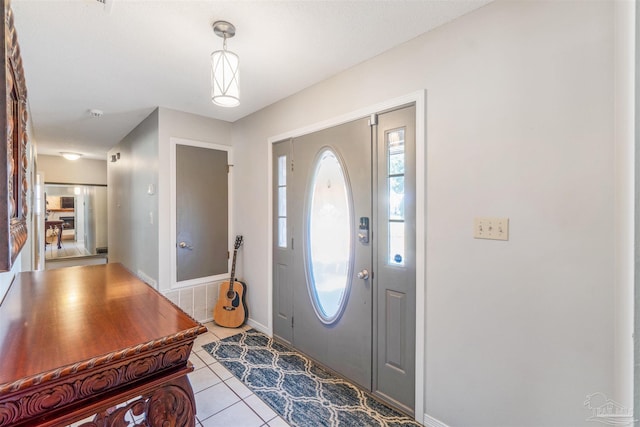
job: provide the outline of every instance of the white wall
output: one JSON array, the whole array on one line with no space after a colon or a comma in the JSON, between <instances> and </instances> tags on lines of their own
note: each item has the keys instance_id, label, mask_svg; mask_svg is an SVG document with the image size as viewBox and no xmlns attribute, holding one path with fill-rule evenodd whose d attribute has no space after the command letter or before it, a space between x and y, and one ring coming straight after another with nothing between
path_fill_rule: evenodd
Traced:
<instances>
[{"instance_id":1,"label":"white wall","mask_svg":"<svg viewBox=\"0 0 640 427\"><path fill-rule=\"evenodd\" d=\"M159 116L157 108L118 144L109 151L108 158L120 152L120 160L108 163L108 213L108 226L109 262L120 262L136 275L142 273L155 280L158 279L158 206L157 195L147 195L149 183L158 186L158 126Z\"/></svg>"},{"instance_id":2,"label":"white wall","mask_svg":"<svg viewBox=\"0 0 640 427\"><path fill-rule=\"evenodd\" d=\"M43 172L47 183L54 183L85 184L107 185L107 162L104 160L86 159L82 158L74 161L67 160L61 156L37 155L37 167L39 172Z\"/></svg>"},{"instance_id":3,"label":"white wall","mask_svg":"<svg viewBox=\"0 0 640 427\"><path fill-rule=\"evenodd\" d=\"M22 271L21 257L19 256L14 263L10 271L0 273L0 302L3 300L15 276L18 272Z\"/></svg>"},{"instance_id":4,"label":"white wall","mask_svg":"<svg viewBox=\"0 0 640 427\"><path fill-rule=\"evenodd\" d=\"M235 159L234 194L235 232L245 234L243 275L249 286L247 297L253 321L270 326L267 303L268 205L267 138L425 88L427 92L426 154L427 198L426 373L425 412L450 426L566 426L589 425L590 412L582 405L588 394L601 391L614 400L626 402L628 397L614 393L616 261L615 257L617 208L614 198L617 186L614 121L614 1L521 2L498 1L233 124ZM510 241L506 242L472 239L473 218L479 216L510 217Z\"/></svg>"}]
</instances>

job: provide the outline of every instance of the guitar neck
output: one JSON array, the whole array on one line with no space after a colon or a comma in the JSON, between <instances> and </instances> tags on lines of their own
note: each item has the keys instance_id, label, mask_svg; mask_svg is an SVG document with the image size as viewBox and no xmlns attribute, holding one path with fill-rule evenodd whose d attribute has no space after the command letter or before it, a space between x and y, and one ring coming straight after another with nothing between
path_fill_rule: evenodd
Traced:
<instances>
[{"instance_id":1,"label":"guitar neck","mask_svg":"<svg viewBox=\"0 0 640 427\"><path fill-rule=\"evenodd\" d=\"M235 269L236 265L237 249L235 249L234 252L232 264L231 275L229 283L229 291L232 291L233 289L233 285L235 281Z\"/></svg>"}]
</instances>

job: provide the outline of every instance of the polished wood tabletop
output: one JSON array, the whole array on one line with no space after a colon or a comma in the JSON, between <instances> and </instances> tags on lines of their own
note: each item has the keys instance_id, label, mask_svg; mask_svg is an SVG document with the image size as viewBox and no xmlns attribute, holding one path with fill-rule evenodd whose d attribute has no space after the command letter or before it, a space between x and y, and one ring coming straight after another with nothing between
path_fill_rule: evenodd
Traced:
<instances>
[{"instance_id":1,"label":"polished wood tabletop","mask_svg":"<svg viewBox=\"0 0 640 427\"><path fill-rule=\"evenodd\" d=\"M22 273L17 275L0 307L0 404L3 397L38 384L55 381L100 367L117 369L128 374L126 363L136 367L132 377L143 379L148 375L155 374L152 370L185 369L192 343L197 335L206 331L205 327L193 319L152 288L137 278L119 263ZM93 387L102 386L101 374L86 381ZM77 390L78 399L88 397ZM121 364L111 368L116 361Z\"/></svg>"},{"instance_id":2,"label":"polished wood tabletop","mask_svg":"<svg viewBox=\"0 0 640 427\"><path fill-rule=\"evenodd\" d=\"M161 339L191 328L196 328L199 324L134 276L120 264L101 265L22 273L17 276L2 304L0 312L0 385L112 352Z\"/></svg>"}]
</instances>

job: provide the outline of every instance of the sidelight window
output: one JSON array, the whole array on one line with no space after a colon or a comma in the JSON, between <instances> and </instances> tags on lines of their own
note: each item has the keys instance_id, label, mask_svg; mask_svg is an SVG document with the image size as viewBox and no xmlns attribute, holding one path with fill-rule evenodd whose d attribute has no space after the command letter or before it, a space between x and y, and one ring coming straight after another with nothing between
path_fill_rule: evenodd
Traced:
<instances>
[{"instance_id":1,"label":"sidelight window","mask_svg":"<svg viewBox=\"0 0 640 427\"><path fill-rule=\"evenodd\" d=\"M307 225L308 250L307 257L307 275L309 283L309 292L316 312L323 323L332 323L338 319L346 303L346 297L350 283L350 273L352 261L352 220L350 191L343 166L334 152L326 147L318 155L313 173L309 195Z\"/></svg>"},{"instance_id":2,"label":"sidelight window","mask_svg":"<svg viewBox=\"0 0 640 427\"><path fill-rule=\"evenodd\" d=\"M405 153L404 128L386 132L387 171L388 209L388 261L390 265L404 266L405 262L405 213Z\"/></svg>"},{"instance_id":3,"label":"sidelight window","mask_svg":"<svg viewBox=\"0 0 640 427\"><path fill-rule=\"evenodd\" d=\"M277 195L278 215L278 247L283 248L287 248L287 178L286 174L287 164L287 155L278 156L277 168L278 178L278 191Z\"/></svg>"}]
</instances>

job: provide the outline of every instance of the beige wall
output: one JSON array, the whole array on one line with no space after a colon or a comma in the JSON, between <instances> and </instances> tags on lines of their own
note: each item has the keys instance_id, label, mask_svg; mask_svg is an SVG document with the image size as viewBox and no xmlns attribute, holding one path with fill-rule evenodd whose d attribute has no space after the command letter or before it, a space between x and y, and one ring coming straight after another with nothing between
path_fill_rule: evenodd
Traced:
<instances>
[{"instance_id":1,"label":"beige wall","mask_svg":"<svg viewBox=\"0 0 640 427\"><path fill-rule=\"evenodd\" d=\"M268 273L268 138L422 89L427 89L426 143L426 265L425 380L425 414L452 426L587 426L590 411L582 405L589 393L601 392L629 408L629 394L615 392L616 269L615 245L616 221L620 214L614 202L616 162L614 75L614 1L515 2L497 1L239 121L232 126L235 155L235 234L246 235L241 276L246 280L252 321L269 326ZM481 216L510 217L510 241L506 243L472 239L473 218Z\"/></svg>"},{"instance_id":2,"label":"beige wall","mask_svg":"<svg viewBox=\"0 0 640 427\"><path fill-rule=\"evenodd\" d=\"M61 156L37 155L37 166L38 172L44 174L45 183L89 184L102 185L107 185L107 164L106 160L83 159L83 158L73 161L67 160Z\"/></svg>"}]
</instances>

